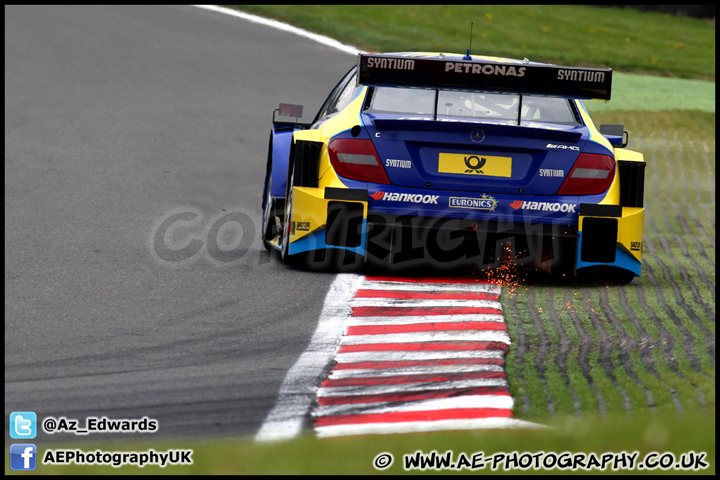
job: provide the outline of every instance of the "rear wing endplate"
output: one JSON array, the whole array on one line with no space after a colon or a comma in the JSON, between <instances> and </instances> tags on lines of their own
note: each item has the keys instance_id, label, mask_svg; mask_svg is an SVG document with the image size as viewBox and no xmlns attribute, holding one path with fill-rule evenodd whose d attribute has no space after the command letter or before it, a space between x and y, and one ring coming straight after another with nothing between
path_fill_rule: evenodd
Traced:
<instances>
[{"instance_id":1,"label":"rear wing endplate","mask_svg":"<svg viewBox=\"0 0 720 480\"><path fill-rule=\"evenodd\" d=\"M611 100L612 69L556 66L555 65L446 59L368 54L360 53L358 57L358 85L401 87L462 89L480 90L497 93L515 93L561 97L565 98Z\"/></svg>"}]
</instances>

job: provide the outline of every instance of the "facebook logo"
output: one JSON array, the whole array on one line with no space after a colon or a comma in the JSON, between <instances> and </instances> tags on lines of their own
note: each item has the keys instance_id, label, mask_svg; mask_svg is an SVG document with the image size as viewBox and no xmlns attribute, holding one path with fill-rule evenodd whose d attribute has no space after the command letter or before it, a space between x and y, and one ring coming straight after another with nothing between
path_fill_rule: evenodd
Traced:
<instances>
[{"instance_id":1,"label":"facebook logo","mask_svg":"<svg viewBox=\"0 0 720 480\"><path fill-rule=\"evenodd\" d=\"M11 470L35 470L37 465L36 458L37 447L33 444L12 444L10 447L10 466Z\"/></svg>"},{"instance_id":2,"label":"facebook logo","mask_svg":"<svg viewBox=\"0 0 720 480\"><path fill-rule=\"evenodd\" d=\"M37 431L37 418L35 412L12 412L10 415L10 437L16 439L32 439L36 437Z\"/></svg>"}]
</instances>

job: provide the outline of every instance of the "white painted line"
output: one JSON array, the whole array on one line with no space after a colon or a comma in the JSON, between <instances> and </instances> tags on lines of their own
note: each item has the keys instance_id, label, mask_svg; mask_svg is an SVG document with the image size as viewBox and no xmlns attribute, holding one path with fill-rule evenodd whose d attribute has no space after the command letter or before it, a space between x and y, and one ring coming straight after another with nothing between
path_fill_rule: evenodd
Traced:
<instances>
[{"instance_id":1,"label":"white painted line","mask_svg":"<svg viewBox=\"0 0 720 480\"><path fill-rule=\"evenodd\" d=\"M387 351L349 352L336 354L335 359L338 364L372 361L395 361L418 360L455 359L464 359L485 358L504 359L505 352L501 350L446 350L398 351Z\"/></svg>"},{"instance_id":2,"label":"white painted line","mask_svg":"<svg viewBox=\"0 0 720 480\"><path fill-rule=\"evenodd\" d=\"M404 403L392 402L382 402L355 404L349 404L317 407L313 414L316 417L336 415L391 413L415 411L452 409L461 408L493 408L512 409L514 404L512 397L505 395L464 395L466 396L449 397L437 399L429 399Z\"/></svg>"},{"instance_id":3,"label":"white painted line","mask_svg":"<svg viewBox=\"0 0 720 480\"><path fill-rule=\"evenodd\" d=\"M466 372L487 371L496 371L500 372L504 371L504 367L499 365L475 364L477 365L445 365L419 366L396 368L360 369L334 369L331 373L328 378L333 379L350 378L359 377L363 378L370 377L379 377L399 375L413 375Z\"/></svg>"},{"instance_id":4,"label":"white painted line","mask_svg":"<svg viewBox=\"0 0 720 480\"><path fill-rule=\"evenodd\" d=\"M318 397L343 396L372 395L395 393L415 392L432 390L461 389L466 388L508 386L507 379L493 378L486 379L482 378L480 379L470 379L443 381L435 381L404 383L385 385L364 385L341 387L322 387L317 390Z\"/></svg>"},{"instance_id":5,"label":"white painted line","mask_svg":"<svg viewBox=\"0 0 720 480\"><path fill-rule=\"evenodd\" d=\"M355 298L349 303L354 307L384 307L407 308L434 307L463 308L490 308L502 310L501 302L487 300L447 299L403 299L381 298L368 298L363 297L359 298Z\"/></svg>"},{"instance_id":6,"label":"white painted line","mask_svg":"<svg viewBox=\"0 0 720 480\"><path fill-rule=\"evenodd\" d=\"M502 331L460 330L454 331L439 331L417 332L410 332L398 334L356 335L344 336L342 340L343 345L395 343L427 342L434 341L472 341L476 342L493 341L501 342L509 344L511 343L509 335Z\"/></svg>"},{"instance_id":7,"label":"white painted line","mask_svg":"<svg viewBox=\"0 0 720 480\"><path fill-rule=\"evenodd\" d=\"M384 434L407 433L452 430L497 429L518 428L531 428L546 427L536 424L511 418L491 417L490 418L451 420L442 420L423 422L372 423L362 424L315 427L318 437L323 438L338 436L374 434Z\"/></svg>"},{"instance_id":8,"label":"white painted line","mask_svg":"<svg viewBox=\"0 0 720 480\"><path fill-rule=\"evenodd\" d=\"M304 30L286 23L254 15L228 8L211 5L193 5L197 7L225 14L239 18L258 24L266 26L306 38L321 44L352 55L356 55L360 53L364 53L364 51L352 46L344 44L331 38Z\"/></svg>"},{"instance_id":9,"label":"white painted line","mask_svg":"<svg viewBox=\"0 0 720 480\"><path fill-rule=\"evenodd\" d=\"M483 314L463 314L461 315L436 315L414 316L380 316L358 317L352 317L349 319L348 326L381 325L404 325L421 323L466 322L493 322L504 323L504 319L502 315Z\"/></svg>"},{"instance_id":10,"label":"white painted line","mask_svg":"<svg viewBox=\"0 0 720 480\"><path fill-rule=\"evenodd\" d=\"M302 430L304 419L311 409L315 400L317 380L327 365L332 361L334 352L345 328L345 322L351 313L348 303L355 290L354 284L359 275L349 274L338 274L332 284L327 294L317 328L308 347L288 372L281 386L276 405L266 418L255 438L256 441L272 441L289 439L299 435Z\"/></svg>"},{"instance_id":11,"label":"white painted line","mask_svg":"<svg viewBox=\"0 0 720 480\"><path fill-rule=\"evenodd\" d=\"M388 290L411 291L421 291L450 292L454 291L461 292L488 293L501 294L501 286L493 284L476 283L438 284L435 283L431 284L378 281L363 281L361 288L371 290Z\"/></svg>"}]
</instances>

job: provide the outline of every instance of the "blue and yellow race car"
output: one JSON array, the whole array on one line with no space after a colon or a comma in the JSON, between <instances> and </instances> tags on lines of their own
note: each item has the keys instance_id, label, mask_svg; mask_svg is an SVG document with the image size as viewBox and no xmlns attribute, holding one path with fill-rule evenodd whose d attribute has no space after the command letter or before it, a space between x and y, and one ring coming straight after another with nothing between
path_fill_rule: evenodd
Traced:
<instances>
[{"instance_id":1,"label":"blue and yellow race car","mask_svg":"<svg viewBox=\"0 0 720 480\"><path fill-rule=\"evenodd\" d=\"M506 260L559 274L606 274L620 284L640 275L644 214L643 202L645 161L642 154L627 149L628 137L621 124L595 127L582 100L611 98L612 69L569 67L503 58L450 54L409 53L359 54L356 63L334 88L310 125L282 117L300 117L302 106L283 104L273 114L262 207L263 213L261 237L266 248L280 250L283 261L291 264L301 259L311 266L332 264L355 267L366 262L402 266L433 264L455 269L467 266L493 269Z\"/></svg>"}]
</instances>

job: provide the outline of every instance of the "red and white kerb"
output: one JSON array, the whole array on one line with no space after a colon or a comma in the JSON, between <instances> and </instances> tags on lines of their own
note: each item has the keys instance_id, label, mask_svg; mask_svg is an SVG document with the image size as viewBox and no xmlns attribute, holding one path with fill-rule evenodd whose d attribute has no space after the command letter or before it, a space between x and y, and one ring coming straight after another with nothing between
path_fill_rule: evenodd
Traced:
<instances>
[{"instance_id":1,"label":"red and white kerb","mask_svg":"<svg viewBox=\"0 0 720 480\"><path fill-rule=\"evenodd\" d=\"M503 428L527 423L512 419L513 400L510 395L504 363L510 341L499 300L501 286L479 282L475 279L362 277L350 305L352 313L335 355L335 364L317 392L317 405L312 412L315 430L320 437L347 435L486 428Z\"/></svg>"}]
</instances>

